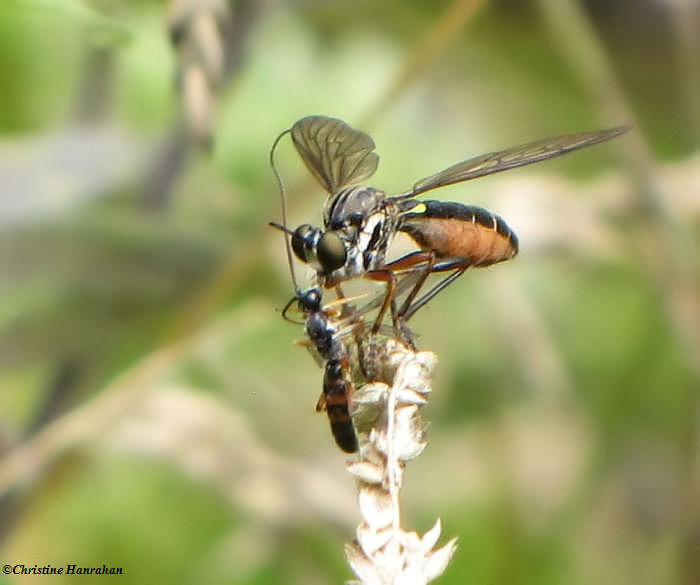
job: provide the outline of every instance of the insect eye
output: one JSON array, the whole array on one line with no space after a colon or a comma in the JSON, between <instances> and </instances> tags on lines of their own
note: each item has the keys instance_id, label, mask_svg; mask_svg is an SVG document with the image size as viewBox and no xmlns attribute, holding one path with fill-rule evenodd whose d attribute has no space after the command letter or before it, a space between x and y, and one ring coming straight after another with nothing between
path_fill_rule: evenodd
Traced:
<instances>
[{"instance_id":1,"label":"insect eye","mask_svg":"<svg viewBox=\"0 0 700 585\"><path fill-rule=\"evenodd\" d=\"M346 260L346 252L344 244L342 240L338 234L332 231L328 231L322 235L319 241L317 249L317 257L320 264L326 272L331 272L343 266Z\"/></svg>"},{"instance_id":2,"label":"insect eye","mask_svg":"<svg viewBox=\"0 0 700 585\"><path fill-rule=\"evenodd\" d=\"M307 263L311 261L310 253L316 246L320 236L320 230L308 224L303 224L296 229L292 234L291 243L293 251L297 258L303 262Z\"/></svg>"}]
</instances>

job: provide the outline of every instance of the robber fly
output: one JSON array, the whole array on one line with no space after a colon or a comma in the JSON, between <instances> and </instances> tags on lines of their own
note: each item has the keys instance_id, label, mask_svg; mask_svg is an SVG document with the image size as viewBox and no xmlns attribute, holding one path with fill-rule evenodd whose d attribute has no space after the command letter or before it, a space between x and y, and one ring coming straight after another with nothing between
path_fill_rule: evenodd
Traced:
<instances>
[{"instance_id":1,"label":"robber fly","mask_svg":"<svg viewBox=\"0 0 700 585\"><path fill-rule=\"evenodd\" d=\"M373 139L366 133L353 129L341 120L322 116L308 116L298 121L276 139L272 151L284 135L289 133L295 147L308 169L329 194L323 210L323 228L304 223L291 233L291 245L296 257L314 267L321 287L330 288L345 280L362 275L389 283L386 300L374 327L375 332L394 295L396 273L405 270L421 270L423 275L397 312L405 320L470 267L483 267L510 259L518 253L518 237L501 217L481 207L435 200L415 200L418 195L434 189L542 161L615 138L627 131L630 127L619 127L551 138L481 155L458 163L415 183L410 191L393 197L376 188L362 185L376 170L379 160ZM414 239L419 249L387 264L386 255L393 238L400 231ZM420 298L415 299L428 275L437 272L452 272Z\"/></svg>"}]
</instances>

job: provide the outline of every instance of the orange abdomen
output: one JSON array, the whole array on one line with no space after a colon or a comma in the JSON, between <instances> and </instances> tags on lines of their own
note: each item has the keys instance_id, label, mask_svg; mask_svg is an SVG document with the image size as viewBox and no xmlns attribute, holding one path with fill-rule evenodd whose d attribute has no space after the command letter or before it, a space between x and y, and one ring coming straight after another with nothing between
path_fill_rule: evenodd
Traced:
<instances>
[{"instance_id":1,"label":"orange abdomen","mask_svg":"<svg viewBox=\"0 0 700 585\"><path fill-rule=\"evenodd\" d=\"M480 207L464 205L460 203L431 200L420 202L401 218L399 229L413 238L424 251L433 251L438 258L467 259L472 266L486 266L510 259L518 253L518 238L502 218Z\"/></svg>"}]
</instances>

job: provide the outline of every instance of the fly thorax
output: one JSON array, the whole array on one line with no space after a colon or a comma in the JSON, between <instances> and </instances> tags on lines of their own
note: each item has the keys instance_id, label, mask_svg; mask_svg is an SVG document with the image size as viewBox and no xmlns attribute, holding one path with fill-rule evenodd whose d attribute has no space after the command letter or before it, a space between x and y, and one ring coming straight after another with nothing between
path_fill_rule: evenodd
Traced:
<instances>
[{"instance_id":1,"label":"fly thorax","mask_svg":"<svg viewBox=\"0 0 700 585\"><path fill-rule=\"evenodd\" d=\"M387 195L383 192L372 187L366 187L356 186L345 187L336 192L327 202L323 214L325 228L329 230L340 230L352 226L359 227L368 217L382 208Z\"/></svg>"},{"instance_id":2,"label":"fly thorax","mask_svg":"<svg viewBox=\"0 0 700 585\"><path fill-rule=\"evenodd\" d=\"M334 234L342 240L345 252L345 261L343 265L335 264L337 268L326 272L332 282L362 275L368 271L379 269L385 265L388 249L398 229L399 219L404 211L396 198L387 197L384 192L370 187L353 186L339 190L331 199L324 213L324 223L328 234Z\"/></svg>"},{"instance_id":3,"label":"fly thorax","mask_svg":"<svg viewBox=\"0 0 700 585\"><path fill-rule=\"evenodd\" d=\"M362 254L362 260L364 271L371 270L380 266L384 261L391 234L387 227L388 218L383 210L369 215L358 232L357 245Z\"/></svg>"}]
</instances>

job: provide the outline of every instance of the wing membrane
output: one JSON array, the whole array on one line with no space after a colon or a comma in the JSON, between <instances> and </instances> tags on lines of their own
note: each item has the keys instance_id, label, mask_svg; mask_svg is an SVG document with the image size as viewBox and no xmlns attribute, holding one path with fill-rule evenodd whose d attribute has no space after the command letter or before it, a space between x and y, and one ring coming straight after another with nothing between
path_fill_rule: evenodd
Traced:
<instances>
[{"instance_id":1,"label":"wing membrane","mask_svg":"<svg viewBox=\"0 0 700 585\"><path fill-rule=\"evenodd\" d=\"M327 191L333 195L342 186L358 183L372 175L378 166L379 156L374 152L375 144L372 138L367 134L353 129L341 120L322 116L308 116L296 122L291 129L292 140L299 154L309 170Z\"/></svg>"},{"instance_id":2,"label":"wing membrane","mask_svg":"<svg viewBox=\"0 0 700 585\"><path fill-rule=\"evenodd\" d=\"M416 195L436 188L527 165L558 156L612 139L622 134L628 130L629 126L619 127L546 139L478 156L456 164L444 170L419 181L413 187L410 195Z\"/></svg>"}]
</instances>

